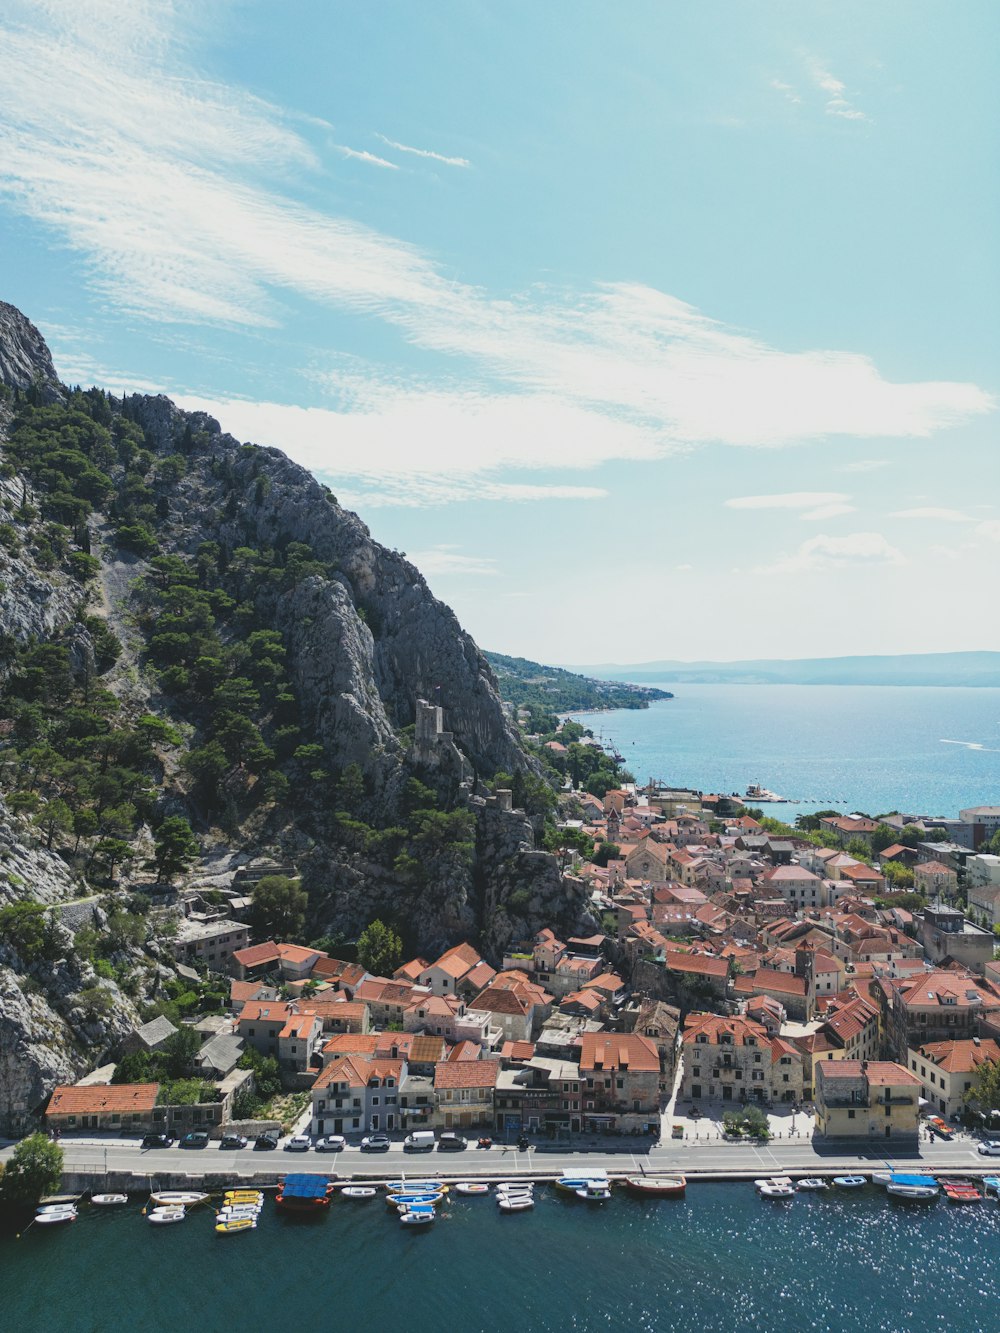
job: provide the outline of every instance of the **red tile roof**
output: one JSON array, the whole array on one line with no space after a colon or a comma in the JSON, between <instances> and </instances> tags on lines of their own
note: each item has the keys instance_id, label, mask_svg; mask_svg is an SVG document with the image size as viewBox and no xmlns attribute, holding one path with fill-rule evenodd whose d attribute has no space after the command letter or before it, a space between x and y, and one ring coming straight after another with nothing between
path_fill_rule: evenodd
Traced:
<instances>
[{"instance_id":1,"label":"red tile roof","mask_svg":"<svg viewBox=\"0 0 1000 1333\"><path fill-rule=\"evenodd\" d=\"M581 1035L580 1066L581 1071L628 1069L632 1071L645 1072L660 1071L659 1055L653 1041L636 1033L619 1034L600 1032L586 1032Z\"/></svg>"},{"instance_id":2,"label":"red tile roof","mask_svg":"<svg viewBox=\"0 0 1000 1333\"><path fill-rule=\"evenodd\" d=\"M442 1089L474 1089L495 1087L500 1067L499 1061L466 1061L445 1061L435 1064L434 1087Z\"/></svg>"},{"instance_id":3,"label":"red tile roof","mask_svg":"<svg viewBox=\"0 0 1000 1333\"><path fill-rule=\"evenodd\" d=\"M47 1111L48 1115L76 1115L127 1114L151 1112L155 1105L160 1085L156 1083L79 1086L57 1086L52 1092Z\"/></svg>"},{"instance_id":4,"label":"red tile roof","mask_svg":"<svg viewBox=\"0 0 1000 1333\"><path fill-rule=\"evenodd\" d=\"M251 967L270 962L276 962L280 957L278 946L274 941L268 941L235 951L233 957L242 967Z\"/></svg>"}]
</instances>

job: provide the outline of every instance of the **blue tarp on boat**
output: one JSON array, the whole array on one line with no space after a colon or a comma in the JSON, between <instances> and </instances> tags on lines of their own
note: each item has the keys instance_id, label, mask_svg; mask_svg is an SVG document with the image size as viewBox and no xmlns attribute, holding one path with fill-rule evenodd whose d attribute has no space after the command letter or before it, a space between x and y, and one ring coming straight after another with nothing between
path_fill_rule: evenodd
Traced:
<instances>
[{"instance_id":1,"label":"blue tarp on boat","mask_svg":"<svg viewBox=\"0 0 1000 1333\"><path fill-rule=\"evenodd\" d=\"M934 1177L929 1175L897 1173L893 1172L891 1176L891 1183L894 1184L925 1187L935 1187L939 1184Z\"/></svg>"},{"instance_id":2,"label":"blue tarp on boat","mask_svg":"<svg viewBox=\"0 0 1000 1333\"><path fill-rule=\"evenodd\" d=\"M310 1174L297 1174L287 1176L282 1187L282 1193L285 1198L320 1199L326 1197L329 1183L327 1178L323 1176Z\"/></svg>"}]
</instances>

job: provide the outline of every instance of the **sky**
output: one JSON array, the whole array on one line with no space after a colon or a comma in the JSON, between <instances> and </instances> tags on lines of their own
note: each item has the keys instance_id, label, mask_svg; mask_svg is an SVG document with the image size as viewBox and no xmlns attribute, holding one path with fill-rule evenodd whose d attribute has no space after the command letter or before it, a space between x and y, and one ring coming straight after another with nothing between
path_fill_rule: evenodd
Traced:
<instances>
[{"instance_id":1,"label":"sky","mask_svg":"<svg viewBox=\"0 0 1000 1333\"><path fill-rule=\"evenodd\" d=\"M993 0L767 0L629 0L435 0L428 4L359 0L5 0L0 16L0 296L20 307L44 332L65 381L171 394L182 406L210 410L237 438L280 447L329 485L386 546L406 552L483 647L559 664L1000 649L994 590L1000 555L1000 282L997 69L1000 9Z\"/></svg>"}]
</instances>

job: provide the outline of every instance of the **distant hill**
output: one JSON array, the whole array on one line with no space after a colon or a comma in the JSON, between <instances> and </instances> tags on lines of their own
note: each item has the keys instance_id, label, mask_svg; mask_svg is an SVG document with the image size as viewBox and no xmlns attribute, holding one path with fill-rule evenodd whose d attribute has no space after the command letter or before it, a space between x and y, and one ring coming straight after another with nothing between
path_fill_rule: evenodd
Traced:
<instances>
[{"instance_id":1,"label":"distant hill","mask_svg":"<svg viewBox=\"0 0 1000 1333\"><path fill-rule=\"evenodd\" d=\"M760 659L725 662L699 661L656 661L630 665L613 664L575 667L576 671L598 674L612 681L682 683L934 686L1000 687L1000 652L971 651L959 652L873 656L852 656L798 660Z\"/></svg>"},{"instance_id":2,"label":"distant hill","mask_svg":"<svg viewBox=\"0 0 1000 1333\"><path fill-rule=\"evenodd\" d=\"M572 673L564 669L542 665L531 660L487 651L486 656L497 676L501 698L518 706L536 706L555 712L583 711L593 709L639 709L648 707L651 701L673 698L669 692L654 687L634 686L617 681L597 679Z\"/></svg>"}]
</instances>

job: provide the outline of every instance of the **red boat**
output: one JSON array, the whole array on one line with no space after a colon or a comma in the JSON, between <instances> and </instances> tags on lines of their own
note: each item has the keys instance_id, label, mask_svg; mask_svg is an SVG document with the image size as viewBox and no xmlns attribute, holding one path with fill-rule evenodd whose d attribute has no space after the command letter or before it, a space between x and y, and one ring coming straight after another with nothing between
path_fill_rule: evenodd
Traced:
<instances>
[{"instance_id":1,"label":"red boat","mask_svg":"<svg viewBox=\"0 0 1000 1333\"><path fill-rule=\"evenodd\" d=\"M650 1197L683 1197L686 1189L686 1178L681 1175L660 1177L650 1176L631 1177L625 1179L624 1183L626 1188L635 1194Z\"/></svg>"},{"instance_id":2,"label":"red boat","mask_svg":"<svg viewBox=\"0 0 1000 1333\"><path fill-rule=\"evenodd\" d=\"M947 1179L940 1182L943 1190L950 1202L957 1203L969 1203L982 1202L984 1195L975 1183L970 1180L962 1179L951 1180Z\"/></svg>"},{"instance_id":3,"label":"red boat","mask_svg":"<svg viewBox=\"0 0 1000 1333\"><path fill-rule=\"evenodd\" d=\"M290 1212L315 1212L329 1207L334 1190L334 1183L323 1176L315 1175L290 1175L281 1183L275 1200L278 1208Z\"/></svg>"}]
</instances>

